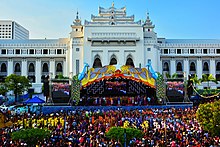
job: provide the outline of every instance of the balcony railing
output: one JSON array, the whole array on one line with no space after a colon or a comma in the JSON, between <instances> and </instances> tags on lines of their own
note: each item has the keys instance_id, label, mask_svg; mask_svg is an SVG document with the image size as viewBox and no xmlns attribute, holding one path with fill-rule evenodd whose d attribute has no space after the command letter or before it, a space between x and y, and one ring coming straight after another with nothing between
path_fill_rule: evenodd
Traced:
<instances>
[{"instance_id":1,"label":"balcony railing","mask_svg":"<svg viewBox=\"0 0 220 147\"><path fill-rule=\"evenodd\" d=\"M21 72L14 72L14 74L19 75L21 75Z\"/></svg>"},{"instance_id":2,"label":"balcony railing","mask_svg":"<svg viewBox=\"0 0 220 147\"><path fill-rule=\"evenodd\" d=\"M35 76L35 72L28 72L28 76Z\"/></svg>"}]
</instances>

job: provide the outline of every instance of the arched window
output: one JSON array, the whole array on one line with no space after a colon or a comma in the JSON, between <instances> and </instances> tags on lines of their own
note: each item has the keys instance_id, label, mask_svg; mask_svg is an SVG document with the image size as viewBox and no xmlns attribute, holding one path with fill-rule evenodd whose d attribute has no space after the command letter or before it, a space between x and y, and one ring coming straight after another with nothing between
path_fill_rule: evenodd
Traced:
<instances>
[{"instance_id":1,"label":"arched window","mask_svg":"<svg viewBox=\"0 0 220 147\"><path fill-rule=\"evenodd\" d=\"M112 55L111 58L109 66L110 65L116 65L117 64L117 60L115 55Z\"/></svg>"},{"instance_id":2,"label":"arched window","mask_svg":"<svg viewBox=\"0 0 220 147\"><path fill-rule=\"evenodd\" d=\"M19 63L16 63L15 66L14 72L21 72L21 68Z\"/></svg>"},{"instance_id":3,"label":"arched window","mask_svg":"<svg viewBox=\"0 0 220 147\"><path fill-rule=\"evenodd\" d=\"M30 63L29 66L28 72L35 72L35 68L33 63Z\"/></svg>"},{"instance_id":4,"label":"arched window","mask_svg":"<svg viewBox=\"0 0 220 147\"><path fill-rule=\"evenodd\" d=\"M49 64L45 63L43 64L43 68L42 72L49 72L48 65Z\"/></svg>"},{"instance_id":5,"label":"arched window","mask_svg":"<svg viewBox=\"0 0 220 147\"><path fill-rule=\"evenodd\" d=\"M193 62L191 62L190 67L190 71L196 71L195 63Z\"/></svg>"},{"instance_id":6,"label":"arched window","mask_svg":"<svg viewBox=\"0 0 220 147\"><path fill-rule=\"evenodd\" d=\"M1 66L1 72L7 72L7 68L5 63L2 63Z\"/></svg>"},{"instance_id":7,"label":"arched window","mask_svg":"<svg viewBox=\"0 0 220 147\"><path fill-rule=\"evenodd\" d=\"M163 66L163 71L169 71L169 65L166 61Z\"/></svg>"},{"instance_id":8,"label":"arched window","mask_svg":"<svg viewBox=\"0 0 220 147\"><path fill-rule=\"evenodd\" d=\"M220 62L218 62L216 66L216 71L220 71Z\"/></svg>"},{"instance_id":9,"label":"arched window","mask_svg":"<svg viewBox=\"0 0 220 147\"><path fill-rule=\"evenodd\" d=\"M132 57L128 57L126 61L126 65L130 65L130 66L134 67L134 65Z\"/></svg>"},{"instance_id":10,"label":"arched window","mask_svg":"<svg viewBox=\"0 0 220 147\"><path fill-rule=\"evenodd\" d=\"M204 62L203 67L203 71L209 71L209 67L207 62Z\"/></svg>"},{"instance_id":11,"label":"arched window","mask_svg":"<svg viewBox=\"0 0 220 147\"><path fill-rule=\"evenodd\" d=\"M182 70L182 66L181 62L178 62L176 67L176 71L184 71Z\"/></svg>"},{"instance_id":12,"label":"arched window","mask_svg":"<svg viewBox=\"0 0 220 147\"><path fill-rule=\"evenodd\" d=\"M98 68L102 67L102 63L101 62L100 57L101 56L97 55L96 54L95 59L93 63L93 68Z\"/></svg>"},{"instance_id":13,"label":"arched window","mask_svg":"<svg viewBox=\"0 0 220 147\"><path fill-rule=\"evenodd\" d=\"M63 71L62 66L62 64L60 63L58 63L56 68L56 72L62 72Z\"/></svg>"}]
</instances>

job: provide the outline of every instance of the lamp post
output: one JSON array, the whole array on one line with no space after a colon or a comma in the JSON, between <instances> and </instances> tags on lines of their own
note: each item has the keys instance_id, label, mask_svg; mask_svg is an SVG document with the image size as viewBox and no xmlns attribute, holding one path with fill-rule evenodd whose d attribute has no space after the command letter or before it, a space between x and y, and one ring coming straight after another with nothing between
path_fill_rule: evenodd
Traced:
<instances>
[{"instance_id":1,"label":"lamp post","mask_svg":"<svg viewBox=\"0 0 220 147\"><path fill-rule=\"evenodd\" d=\"M53 73L52 72L48 73L50 74L49 79L49 94L48 103L51 102L52 98L52 79Z\"/></svg>"},{"instance_id":2,"label":"lamp post","mask_svg":"<svg viewBox=\"0 0 220 147\"><path fill-rule=\"evenodd\" d=\"M187 95L187 82L186 84L187 80L186 73L184 70L184 102L188 102Z\"/></svg>"}]
</instances>

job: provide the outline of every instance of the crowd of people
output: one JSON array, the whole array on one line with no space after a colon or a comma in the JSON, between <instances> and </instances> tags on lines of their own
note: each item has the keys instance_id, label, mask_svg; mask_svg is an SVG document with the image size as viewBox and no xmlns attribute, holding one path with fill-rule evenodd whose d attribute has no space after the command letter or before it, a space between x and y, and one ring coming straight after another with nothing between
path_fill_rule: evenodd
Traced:
<instances>
[{"instance_id":1,"label":"crowd of people","mask_svg":"<svg viewBox=\"0 0 220 147\"><path fill-rule=\"evenodd\" d=\"M0 130L0 147L7 146L27 146L27 143L23 140L14 141L11 137L12 132L25 128L46 128L52 131L50 138L38 142L39 147L53 146L82 147L120 147L124 146L120 141L107 138L106 133L112 126L123 127L126 120L130 126L141 130L144 134L143 138L134 138L126 145L132 147L169 147L215 147L220 146L220 138L216 136L212 136L207 132L203 130L196 119L196 113L197 107L181 109L180 108L158 109L131 110L129 111L120 109L116 110L99 110L87 111L83 110L77 111L69 111L67 112L61 111L57 113L45 114L42 113L38 115L37 114L25 113L21 115L15 114L10 114L10 112L6 112L7 120L13 121L13 126L1 129ZM148 121L148 128L143 129L141 123Z\"/></svg>"},{"instance_id":2,"label":"crowd of people","mask_svg":"<svg viewBox=\"0 0 220 147\"><path fill-rule=\"evenodd\" d=\"M144 95L139 95L141 96L121 96L115 97L117 96L107 97L83 97L79 100L79 104L77 105L81 106L85 105L88 106L137 106L152 105L159 104L153 96L149 97L148 97Z\"/></svg>"}]
</instances>

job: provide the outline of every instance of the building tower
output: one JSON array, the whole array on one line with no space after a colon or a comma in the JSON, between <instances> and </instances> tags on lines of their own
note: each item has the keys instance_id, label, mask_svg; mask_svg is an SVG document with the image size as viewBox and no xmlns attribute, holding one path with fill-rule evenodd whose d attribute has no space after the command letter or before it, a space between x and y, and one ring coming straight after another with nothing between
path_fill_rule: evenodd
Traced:
<instances>
[{"instance_id":1,"label":"building tower","mask_svg":"<svg viewBox=\"0 0 220 147\"><path fill-rule=\"evenodd\" d=\"M71 73L78 74L80 71L80 66L83 66L83 33L83 25L81 23L81 19L79 18L79 14L77 10L76 18L73 22L73 25L71 25L72 31L70 34L70 42L69 57L69 61L70 65L69 72Z\"/></svg>"},{"instance_id":2,"label":"building tower","mask_svg":"<svg viewBox=\"0 0 220 147\"><path fill-rule=\"evenodd\" d=\"M155 24L154 26L151 20L150 21L149 13L147 13L147 17L143 25L144 36L144 40L145 56L145 64L151 63L152 66L155 71L160 71L159 66L159 47L157 45L157 33L154 32Z\"/></svg>"}]
</instances>

